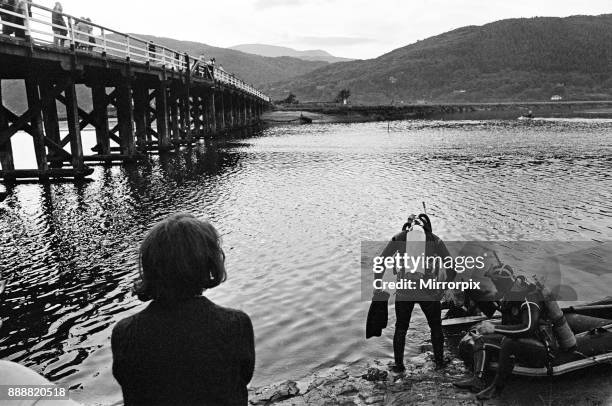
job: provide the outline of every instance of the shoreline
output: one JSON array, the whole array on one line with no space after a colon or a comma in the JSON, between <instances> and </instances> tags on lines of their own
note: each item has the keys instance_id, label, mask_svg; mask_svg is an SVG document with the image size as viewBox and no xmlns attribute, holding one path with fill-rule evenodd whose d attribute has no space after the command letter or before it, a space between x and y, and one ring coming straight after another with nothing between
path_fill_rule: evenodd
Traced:
<instances>
[{"instance_id":1,"label":"shoreline","mask_svg":"<svg viewBox=\"0 0 612 406\"><path fill-rule=\"evenodd\" d=\"M304 379L295 381L290 380L249 390L249 404L254 406L269 405L281 406L300 405L384 405L388 404L443 405L448 406L457 404L466 406L480 404L468 393L462 393L453 389L452 380L464 375L463 363L455 358L444 371L435 371L431 352L427 351L407 360L407 371L403 374L394 374L379 360L374 360L365 366L357 367L340 366L318 373L313 373Z\"/></svg>"},{"instance_id":2,"label":"shoreline","mask_svg":"<svg viewBox=\"0 0 612 406\"><path fill-rule=\"evenodd\" d=\"M402 374L394 374L389 371L389 367L380 360L373 360L365 366L357 367L340 366L318 373L313 373L302 380L288 380L274 384L249 389L249 405L260 406L371 405L404 405L467 406L490 405L500 406L509 405L556 405L560 406L589 405L604 405L612 403L612 398L608 389L612 383L612 365L604 365L592 368L600 370L585 370L554 378L531 379L512 376L501 397L484 402L476 399L473 393L455 388L452 382L467 376L468 372L461 360L454 358L444 370L439 371L435 370L431 351L427 351L419 355L406 360L406 372Z\"/></svg>"},{"instance_id":3,"label":"shoreline","mask_svg":"<svg viewBox=\"0 0 612 406\"><path fill-rule=\"evenodd\" d=\"M603 102L544 102L520 103L440 104L405 105L393 106L359 106L318 103L319 104L304 104L276 106L274 110L264 113L262 120L269 125L285 125L290 124L299 125L299 117L302 115L310 119L316 124L372 122L425 119L438 120L515 120L525 115L531 110L536 118L569 118L596 119L612 119L612 101Z\"/></svg>"}]
</instances>

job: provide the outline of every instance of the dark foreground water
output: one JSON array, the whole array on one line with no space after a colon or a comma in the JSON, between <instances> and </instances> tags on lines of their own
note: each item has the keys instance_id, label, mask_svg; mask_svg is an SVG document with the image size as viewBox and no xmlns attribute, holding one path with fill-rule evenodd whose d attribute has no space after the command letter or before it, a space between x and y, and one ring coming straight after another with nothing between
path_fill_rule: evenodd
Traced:
<instances>
[{"instance_id":1,"label":"dark foreground water","mask_svg":"<svg viewBox=\"0 0 612 406\"><path fill-rule=\"evenodd\" d=\"M390 358L392 329L387 329L382 340L364 341L364 321L368 303L360 302L360 244L362 240L385 240L395 233L409 213L419 211L423 200L427 201L436 233L445 239L529 239L606 241L612 238L612 121L555 120L526 123L512 121L446 122L395 122L388 133L386 123L320 125L272 128L248 137L237 137L209 146L204 145L130 167L98 167L89 183L23 184L9 189L10 195L0 206L0 265L11 280L0 306L4 325L0 331L0 356L32 367L53 380L82 390L74 397L87 402L114 403L122 398L111 372L110 333L114 322L143 308L130 292L136 270L136 250L146 230L172 212L187 211L212 221L223 235L229 281L206 295L217 303L245 310L252 316L256 334L257 360L254 385L290 378L296 379L331 366L363 363L373 358ZM417 312L406 351L416 353L428 334L423 317ZM612 280L604 280L601 287L609 292Z\"/></svg>"}]
</instances>

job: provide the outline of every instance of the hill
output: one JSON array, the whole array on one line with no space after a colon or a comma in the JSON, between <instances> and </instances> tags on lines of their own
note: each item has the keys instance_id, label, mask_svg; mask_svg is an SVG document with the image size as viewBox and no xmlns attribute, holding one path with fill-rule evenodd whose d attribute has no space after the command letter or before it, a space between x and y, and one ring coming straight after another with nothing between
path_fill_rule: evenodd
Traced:
<instances>
[{"instance_id":1,"label":"hill","mask_svg":"<svg viewBox=\"0 0 612 406\"><path fill-rule=\"evenodd\" d=\"M340 89L350 89L352 103L374 104L396 102L443 102L549 100L555 93L567 99L583 99L587 100L612 99L612 14L597 16L575 16L564 18L543 17L527 19L508 19L480 26L470 26L454 30L398 49L374 59L339 63L320 68L304 75L269 85L264 89L275 99L284 98L290 92L295 93L300 101L328 101L333 99Z\"/></svg>"},{"instance_id":2,"label":"hill","mask_svg":"<svg viewBox=\"0 0 612 406\"><path fill-rule=\"evenodd\" d=\"M331 63L349 61L352 59L337 57L323 50L307 50L301 51L286 47L262 44L240 44L229 48L243 52L262 56L273 57L278 57L287 56L309 61L323 61Z\"/></svg>"},{"instance_id":3,"label":"hill","mask_svg":"<svg viewBox=\"0 0 612 406\"><path fill-rule=\"evenodd\" d=\"M202 43L190 41L182 41L169 38L159 37L147 35L133 34L140 38L153 41L159 44L197 56L202 55L216 58L217 63L222 65L228 72L232 72L245 81L257 87L279 80L284 80L307 73L318 68L329 65L323 61L307 61L292 57L266 57L224 48L215 47Z\"/></svg>"}]
</instances>

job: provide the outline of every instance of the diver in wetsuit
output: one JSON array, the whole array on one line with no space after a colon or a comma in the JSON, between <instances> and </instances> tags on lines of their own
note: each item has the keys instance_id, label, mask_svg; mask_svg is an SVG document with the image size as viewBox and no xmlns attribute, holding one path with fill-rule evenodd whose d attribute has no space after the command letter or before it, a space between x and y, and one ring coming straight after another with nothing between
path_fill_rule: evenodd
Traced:
<instances>
[{"instance_id":1,"label":"diver in wetsuit","mask_svg":"<svg viewBox=\"0 0 612 406\"><path fill-rule=\"evenodd\" d=\"M457 387L474 391L478 399L489 399L500 394L506 381L512 372L514 365L514 359L534 367L546 366L550 351L555 344L552 333L546 332L541 326L541 322L545 317L544 299L539 289L533 284L527 284L524 278L514 276L509 268L501 267L491 272L491 277L501 297L499 310L502 314L502 321L499 326L485 320L478 328L479 335L473 338L473 359L474 377L453 383ZM496 355L498 359L498 371L491 385L485 388L485 375L490 361Z\"/></svg>"},{"instance_id":2,"label":"diver in wetsuit","mask_svg":"<svg viewBox=\"0 0 612 406\"><path fill-rule=\"evenodd\" d=\"M436 368L443 368L445 364L443 349L444 336L442 330L440 297L425 297L421 294L418 298L409 292L398 290L396 296L395 304L396 322L393 344L395 365L390 369L394 372L400 373L405 371L404 360L404 353L406 337L415 303L418 303L426 317L431 333L431 338ZM401 232L395 235L385 248L381 254L382 257L391 257L397 252L403 254L406 250L407 234L424 233L426 256L430 257L437 256L444 258L450 256L449 252L443 241L433 233L430 219L425 213L418 216L411 215ZM452 269L445 269L445 276L447 281L453 281L457 273ZM428 268L422 276L426 278L431 278L441 270ZM408 276L401 270L397 274L398 281ZM384 272L376 275L376 278L382 279Z\"/></svg>"}]
</instances>

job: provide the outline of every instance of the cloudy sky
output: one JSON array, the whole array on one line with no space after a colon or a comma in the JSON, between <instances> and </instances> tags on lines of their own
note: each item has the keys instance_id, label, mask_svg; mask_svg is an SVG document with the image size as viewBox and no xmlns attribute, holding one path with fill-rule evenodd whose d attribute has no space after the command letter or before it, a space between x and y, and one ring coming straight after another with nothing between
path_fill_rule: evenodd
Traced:
<instances>
[{"instance_id":1,"label":"cloudy sky","mask_svg":"<svg viewBox=\"0 0 612 406\"><path fill-rule=\"evenodd\" d=\"M424 38L466 25L480 25L504 18L542 16L565 16L579 14L597 14L612 13L612 2L608 0L354 0L178 0L167 1L139 0L62 0L65 12L77 16L89 16L95 22L126 32L144 33L196 41L222 47L246 43L261 43L287 46L299 49L324 49L335 55L354 58L371 58ZM38 3L53 6L54 0L33 0Z\"/></svg>"}]
</instances>

